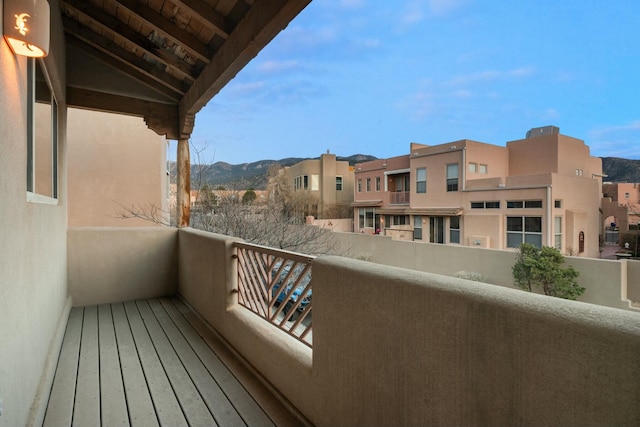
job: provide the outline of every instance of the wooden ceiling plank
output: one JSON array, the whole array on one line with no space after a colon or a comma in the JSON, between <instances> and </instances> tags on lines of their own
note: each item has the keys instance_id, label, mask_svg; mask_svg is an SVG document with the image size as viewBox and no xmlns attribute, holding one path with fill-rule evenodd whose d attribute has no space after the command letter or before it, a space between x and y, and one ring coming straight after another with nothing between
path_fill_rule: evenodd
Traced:
<instances>
[{"instance_id":1,"label":"wooden ceiling plank","mask_svg":"<svg viewBox=\"0 0 640 427\"><path fill-rule=\"evenodd\" d=\"M208 64L212 55L207 46L187 31L180 28L172 22L168 20L154 10L147 6L143 5L135 0L111 0L126 9L133 14L139 19L145 22L173 42L179 45L190 53L194 57Z\"/></svg>"},{"instance_id":2,"label":"wooden ceiling plank","mask_svg":"<svg viewBox=\"0 0 640 427\"><path fill-rule=\"evenodd\" d=\"M197 16L197 18L205 26L222 38L227 39L231 30L223 15L220 14L206 3L201 0L172 0L176 5L190 14Z\"/></svg>"},{"instance_id":3,"label":"wooden ceiling plank","mask_svg":"<svg viewBox=\"0 0 640 427\"><path fill-rule=\"evenodd\" d=\"M176 102L183 96L178 92L164 85L158 85L157 80L149 78L147 75L140 73L138 69L117 59L101 50L98 50L80 39L75 37L69 33L67 39L68 43L75 46L91 56L131 77L147 87L152 89L168 97Z\"/></svg>"},{"instance_id":4,"label":"wooden ceiling plank","mask_svg":"<svg viewBox=\"0 0 640 427\"><path fill-rule=\"evenodd\" d=\"M256 0L254 5L244 18L238 24L225 43L216 53L210 63L206 65L199 77L194 83L180 102L180 117L195 114L216 94L265 46L283 29L288 25L293 18L309 4L311 0Z\"/></svg>"},{"instance_id":5,"label":"wooden ceiling plank","mask_svg":"<svg viewBox=\"0 0 640 427\"><path fill-rule=\"evenodd\" d=\"M159 68L133 53L128 51L112 41L90 30L67 17L63 17L63 21L66 32L72 35L115 59L125 63L139 72L156 81L156 84L160 84L169 88L183 95L189 87L183 82L161 70Z\"/></svg>"},{"instance_id":6,"label":"wooden ceiling plank","mask_svg":"<svg viewBox=\"0 0 640 427\"><path fill-rule=\"evenodd\" d=\"M199 72L195 67L183 61L168 51L159 47L142 35L117 19L104 13L90 3L83 0L64 0L65 5L76 14L82 14L100 28L114 37L120 37L155 59L169 67L173 68L186 79L193 81Z\"/></svg>"}]
</instances>

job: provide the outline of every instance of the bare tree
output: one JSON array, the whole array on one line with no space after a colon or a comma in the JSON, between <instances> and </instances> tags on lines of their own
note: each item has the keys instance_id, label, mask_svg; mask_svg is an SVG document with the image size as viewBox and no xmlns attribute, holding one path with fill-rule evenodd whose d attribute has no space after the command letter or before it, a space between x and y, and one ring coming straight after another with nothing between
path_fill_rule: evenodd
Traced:
<instances>
[{"instance_id":1,"label":"bare tree","mask_svg":"<svg viewBox=\"0 0 640 427\"><path fill-rule=\"evenodd\" d=\"M342 255L337 239L332 238L332 232L312 225L305 225L306 217L316 212L318 203L317 197L307 191L293 191L279 165L271 166L268 171L269 183L269 197L266 203L259 203L255 200L247 203L240 188L213 187L205 182L207 172L212 165L201 162L201 156L205 148L192 147L193 157L197 160L192 169L192 195L191 226L198 229L240 238L248 242L281 249L315 255L328 254ZM123 207L123 218L143 218L156 223L166 224L159 219L167 214L153 207Z\"/></svg>"}]
</instances>

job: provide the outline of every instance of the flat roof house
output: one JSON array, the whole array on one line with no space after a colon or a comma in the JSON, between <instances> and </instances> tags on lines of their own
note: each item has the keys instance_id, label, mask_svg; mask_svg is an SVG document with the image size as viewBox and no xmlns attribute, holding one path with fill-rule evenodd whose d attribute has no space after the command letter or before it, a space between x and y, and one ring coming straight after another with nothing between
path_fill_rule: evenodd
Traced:
<instances>
[{"instance_id":1,"label":"flat roof house","mask_svg":"<svg viewBox=\"0 0 640 427\"><path fill-rule=\"evenodd\" d=\"M302 201L309 205L306 210L307 214L319 218L342 218L345 211L350 211L350 206L353 201L353 194L354 172L348 161L338 160L335 154L327 153L321 155L319 159L312 159L304 160L293 165L279 170L288 187L292 190L294 195L300 195Z\"/></svg>"},{"instance_id":2,"label":"flat roof house","mask_svg":"<svg viewBox=\"0 0 640 427\"><path fill-rule=\"evenodd\" d=\"M135 1L0 0L4 37L0 42L0 289L0 425L374 425L640 425L640 324L636 313L339 257L312 257L250 245L236 239L189 228L190 188L188 140L198 111L310 2L306 0ZM178 142L178 227L69 227L68 216L71 161L68 144L70 107L143 117L149 128ZM595 260L606 274L639 274L633 261ZM314 294L294 301L298 286L288 289L283 280L312 273L311 280L295 281ZM287 304L276 304L280 291L287 291ZM49 55L37 59L25 56L41 50ZM453 188L453 172L444 189ZM292 314L303 308L294 322Z\"/></svg>"},{"instance_id":3,"label":"flat roof house","mask_svg":"<svg viewBox=\"0 0 640 427\"><path fill-rule=\"evenodd\" d=\"M599 257L599 203L602 174L601 159L591 156L584 142L558 133L555 127L532 129L524 139L507 142L505 147L469 140L463 140L431 146L413 143L400 168L379 161L364 163L356 168L356 206L354 215L360 231L368 233L382 232L397 239L501 249L517 247L523 242L555 247L564 252L584 256ZM376 203L366 203L373 198Z\"/></svg>"}]
</instances>

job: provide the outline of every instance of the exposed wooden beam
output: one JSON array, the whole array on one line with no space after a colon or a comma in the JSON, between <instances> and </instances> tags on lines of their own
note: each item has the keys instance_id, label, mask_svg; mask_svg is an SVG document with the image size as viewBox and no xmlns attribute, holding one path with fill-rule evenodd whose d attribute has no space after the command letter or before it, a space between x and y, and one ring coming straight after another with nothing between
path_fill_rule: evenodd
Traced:
<instances>
[{"instance_id":1,"label":"exposed wooden beam","mask_svg":"<svg viewBox=\"0 0 640 427\"><path fill-rule=\"evenodd\" d=\"M116 95L76 88L68 87L66 95L67 106L71 107L143 117L149 128L161 135L166 135L168 139L178 139L178 115L177 106L142 100L119 95Z\"/></svg>"},{"instance_id":2,"label":"exposed wooden beam","mask_svg":"<svg viewBox=\"0 0 640 427\"><path fill-rule=\"evenodd\" d=\"M144 75L154 80L158 84L165 86L170 89L181 94L185 93L188 87L184 82L168 74L156 66L131 52L126 50L111 40L104 37L94 32L64 15L63 20L65 31L107 55L133 68L139 73Z\"/></svg>"},{"instance_id":3,"label":"exposed wooden beam","mask_svg":"<svg viewBox=\"0 0 640 427\"><path fill-rule=\"evenodd\" d=\"M156 30L174 43L179 45L194 57L206 63L210 61L213 52L209 51L208 47L187 31L182 29L169 20L168 20L151 8L135 0L111 0L117 5L127 10L135 15L141 20Z\"/></svg>"},{"instance_id":4,"label":"exposed wooden beam","mask_svg":"<svg viewBox=\"0 0 640 427\"><path fill-rule=\"evenodd\" d=\"M283 29L287 26L292 19L309 4L311 0L256 0L253 6L244 18L240 21L223 46L219 49L180 102L180 116L183 117L189 114L195 114L216 94L265 46Z\"/></svg>"},{"instance_id":5,"label":"exposed wooden beam","mask_svg":"<svg viewBox=\"0 0 640 427\"><path fill-rule=\"evenodd\" d=\"M141 73L133 67L101 51L96 49L79 39L70 34L66 36L67 44L72 45L83 51L88 55L103 63L108 65L113 68L124 73L149 88L168 97L170 99L176 102L181 98L181 94L163 85L158 85L155 79L152 79Z\"/></svg>"},{"instance_id":6,"label":"exposed wooden beam","mask_svg":"<svg viewBox=\"0 0 640 427\"><path fill-rule=\"evenodd\" d=\"M198 16L198 20L202 22L204 26L208 28L224 39L228 38L230 31L229 26L224 17L216 11L205 2L201 0L172 0L176 5L187 12L192 15Z\"/></svg>"},{"instance_id":7,"label":"exposed wooden beam","mask_svg":"<svg viewBox=\"0 0 640 427\"><path fill-rule=\"evenodd\" d=\"M84 0L64 0L63 3L67 8L84 17L92 21L93 25L115 38L120 38L125 40L133 46L167 67L173 68L185 78L193 81L198 74L200 70L177 57L173 52L158 46L145 37L117 19L105 13L91 3Z\"/></svg>"}]
</instances>

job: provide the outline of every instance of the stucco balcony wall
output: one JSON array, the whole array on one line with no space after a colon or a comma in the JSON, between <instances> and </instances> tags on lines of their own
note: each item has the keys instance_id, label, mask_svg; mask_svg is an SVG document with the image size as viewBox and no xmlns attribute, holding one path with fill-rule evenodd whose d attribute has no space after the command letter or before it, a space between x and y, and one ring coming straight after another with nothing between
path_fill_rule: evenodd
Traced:
<instances>
[{"instance_id":1,"label":"stucco balcony wall","mask_svg":"<svg viewBox=\"0 0 640 427\"><path fill-rule=\"evenodd\" d=\"M163 227L121 228L95 227L97 228L70 228L67 233L68 239L67 253L68 259L68 291L74 307L157 297L177 294L178 287L178 229Z\"/></svg>"},{"instance_id":2,"label":"stucco balcony wall","mask_svg":"<svg viewBox=\"0 0 640 427\"><path fill-rule=\"evenodd\" d=\"M72 270L80 263L87 277L101 282L91 286L109 286L102 273L113 267L131 275L126 284L157 282L160 274L169 276L156 283L155 294L177 291L267 384L314 425L639 425L640 421L640 366L637 362L640 351L640 324L638 314L581 302L566 301L497 286L339 257L319 257L313 262L313 350L237 304L235 291L237 283L234 238L188 229L160 231L154 229L137 237L128 230L70 230L70 278L77 281L80 273ZM76 251L102 248L92 257L81 257ZM136 298L121 288L119 297ZM136 261L141 272L128 271ZM84 263L96 263L95 273ZM177 288L167 287L177 278Z\"/></svg>"},{"instance_id":3,"label":"stucco balcony wall","mask_svg":"<svg viewBox=\"0 0 640 427\"><path fill-rule=\"evenodd\" d=\"M318 425L631 425L640 423L640 367L637 363L640 346L640 324L637 314L595 305L563 300L485 284L343 258L317 258L313 266L314 318L313 379L318 390L316 410L311 418Z\"/></svg>"}]
</instances>

